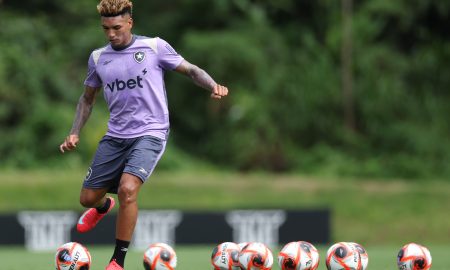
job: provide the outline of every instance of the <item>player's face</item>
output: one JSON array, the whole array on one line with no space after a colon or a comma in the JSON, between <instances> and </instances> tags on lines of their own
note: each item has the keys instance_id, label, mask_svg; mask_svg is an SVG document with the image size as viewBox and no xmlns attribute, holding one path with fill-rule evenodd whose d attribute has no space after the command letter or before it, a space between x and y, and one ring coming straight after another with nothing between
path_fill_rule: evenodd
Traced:
<instances>
[{"instance_id":1,"label":"player's face","mask_svg":"<svg viewBox=\"0 0 450 270\"><path fill-rule=\"evenodd\" d=\"M131 30L133 25L133 21L129 14L126 14L113 17L101 17L102 26L105 34L113 48L119 48L124 47L130 43L132 39Z\"/></svg>"}]
</instances>

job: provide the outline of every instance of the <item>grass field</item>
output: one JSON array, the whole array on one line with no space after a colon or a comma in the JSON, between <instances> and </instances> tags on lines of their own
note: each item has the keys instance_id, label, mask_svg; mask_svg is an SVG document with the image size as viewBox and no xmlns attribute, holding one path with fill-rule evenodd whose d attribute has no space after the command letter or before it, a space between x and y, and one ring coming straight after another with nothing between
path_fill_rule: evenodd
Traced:
<instances>
[{"instance_id":1,"label":"grass field","mask_svg":"<svg viewBox=\"0 0 450 270\"><path fill-rule=\"evenodd\" d=\"M231 209L263 209L270 208L293 209L328 208L332 210L332 241L350 241L357 242L365 246L369 254L369 269L377 270L396 269L396 256L401 246L409 242L417 242L429 247L433 258L433 270L450 270L450 182L443 180L415 180L351 179L316 177L297 175L246 174L197 170L177 172L157 171L142 189L139 199L140 209L170 209L219 211ZM0 212L14 212L20 210L82 210L78 203L79 191L84 174L84 169L71 169L67 170L3 171L0 175ZM1 269L11 270L26 269L40 270L54 269L53 260L54 252L40 253L27 252L21 247L0 247ZM177 269L186 270L212 269L209 259L213 246L175 246L179 263ZM103 269L111 255L112 247L88 246L93 258L92 270ZM130 251L126 263L126 270L142 269L142 251ZM321 257L320 269L325 269L324 258L327 246L318 246ZM275 257L279 250L273 249Z\"/></svg>"},{"instance_id":2,"label":"grass field","mask_svg":"<svg viewBox=\"0 0 450 270\"><path fill-rule=\"evenodd\" d=\"M30 253L19 247L11 248L2 247L0 250L0 258L2 258L2 264L1 269L10 270L20 270L24 269L43 270L54 269L54 252ZM210 263L210 256L214 246L175 246L178 259L177 269L182 270L190 270L213 269ZM387 245L385 246L367 246L366 248L369 255L369 262L368 269L373 270L393 270L397 269L396 262L396 256L400 247L396 246ZM450 267L450 246L438 245L429 246L433 261L432 270L448 270ZM97 270L104 269L111 255L112 247L88 247L91 253L93 259L92 264L92 270ZM127 256L125 269L130 270L143 270L142 261L143 251L130 251ZM326 270L324 259L327 247L322 246L318 246L320 254L320 259L319 270ZM271 249L275 258L280 249ZM275 263L272 269L280 269L275 261Z\"/></svg>"},{"instance_id":3,"label":"grass field","mask_svg":"<svg viewBox=\"0 0 450 270\"><path fill-rule=\"evenodd\" d=\"M332 233L333 241L352 241L367 245L384 245L389 244L397 246L410 242L417 242L427 246L432 245L450 245L450 182L443 180L404 180L325 178L297 175L261 174L256 173L248 174L199 170L177 172L157 171L143 187L139 197L140 209L170 209L218 211L232 209L261 209L270 208L293 209L328 208L332 210ZM79 192L85 169L66 170L4 171L0 175L0 212L14 212L18 210L83 210L78 202Z\"/></svg>"}]
</instances>

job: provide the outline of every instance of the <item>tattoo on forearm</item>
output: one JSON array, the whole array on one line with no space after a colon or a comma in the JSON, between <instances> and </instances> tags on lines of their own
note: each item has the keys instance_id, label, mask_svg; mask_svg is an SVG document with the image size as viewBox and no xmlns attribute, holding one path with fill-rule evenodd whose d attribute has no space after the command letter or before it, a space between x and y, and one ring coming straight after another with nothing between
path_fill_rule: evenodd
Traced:
<instances>
[{"instance_id":1,"label":"tattoo on forearm","mask_svg":"<svg viewBox=\"0 0 450 270\"><path fill-rule=\"evenodd\" d=\"M95 102L84 95L82 95L79 100L76 111L76 115L73 124L70 134L79 134L83 126L84 126L88 119L92 111L93 106Z\"/></svg>"},{"instance_id":2,"label":"tattoo on forearm","mask_svg":"<svg viewBox=\"0 0 450 270\"><path fill-rule=\"evenodd\" d=\"M190 65L188 69L188 74L193 80L195 84L205 89L212 91L212 90L216 84L216 83L211 77L211 76L202 69L194 65Z\"/></svg>"}]
</instances>

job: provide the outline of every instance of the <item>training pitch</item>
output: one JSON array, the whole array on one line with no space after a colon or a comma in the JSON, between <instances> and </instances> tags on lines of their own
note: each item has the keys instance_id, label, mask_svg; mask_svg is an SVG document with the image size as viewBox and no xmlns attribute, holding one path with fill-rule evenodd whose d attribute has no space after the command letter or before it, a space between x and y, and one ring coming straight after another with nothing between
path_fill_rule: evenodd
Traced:
<instances>
[{"instance_id":1,"label":"training pitch","mask_svg":"<svg viewBox=\"0 0 450 270\"><path fill-rule=\"evenodd\" d=\"M35 270L44 270L55 269L54 262L54 252L27 252L24 248L18 247L4 247L0 247L1 269L14 270L32 269ZM210 260L211 255L214 245L209 246L175 246L175 250L178 258L177 270L192 270L213 269ZM367 246L366 248L369 255L369 262L368 269L373 270L392 270L397 269L396 264L397 251L402 247L392 246ZM450 269L450 245L444 245L428 246L432 256L433 260L432 270L446 270ZM91 270L99 270L104 269L113 251L113 247L91 247L87 246L92 256L92 261ZM128 253L125 266L125 270L144 270L142 263L143 251L135 251L133 250ZM326 270L325 262L326 246L317 246L320 253L320 259L319 270ZM276 263L276 258L280 248L272 249L275 261L272 269L280 269Z\"/></svg>"}]
</instances>

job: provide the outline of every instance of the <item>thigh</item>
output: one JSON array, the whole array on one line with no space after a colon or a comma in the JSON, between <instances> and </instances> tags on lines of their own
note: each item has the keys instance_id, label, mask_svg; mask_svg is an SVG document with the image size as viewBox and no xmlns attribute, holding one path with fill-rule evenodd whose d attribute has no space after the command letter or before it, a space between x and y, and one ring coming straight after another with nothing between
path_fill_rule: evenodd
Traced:
<instances>
[{"instance_id":1,"label":"thigh","mask_svg":"<svg viewBox=\"0 0 450 270\"><path fill-rule=\"evenodd\" d=\"M146 181L153 171L165 150L166 141L152 136L143 136L136 141L133 146L129 151L126 163L123 172L131 174L137 176L142 182Z\"/></svg>"},{"instance_id":2,"label":"thigh","mask_svg":"<svg viewBox=\"0 0 450 270\"><path fill-rule=\"evenodd\" d=\"M83 188L96 190L105 188L110 190L113 186L117 187L119 181L126 162L127 145L125 140L111 137L106 135L100 142L91 165L88 170L86 177L84 181Z\"/></svg>"}]
</instances>

